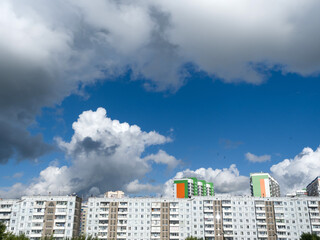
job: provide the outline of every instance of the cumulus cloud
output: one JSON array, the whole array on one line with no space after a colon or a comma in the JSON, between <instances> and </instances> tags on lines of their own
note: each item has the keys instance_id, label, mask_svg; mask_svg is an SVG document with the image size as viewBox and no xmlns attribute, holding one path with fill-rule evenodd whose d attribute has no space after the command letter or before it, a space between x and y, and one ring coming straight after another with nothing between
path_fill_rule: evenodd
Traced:
<instances>
[{"instance_id":1,"label":"cumulus cloud","mask_svg":"<svg viewBox=\"0 0 320 240\"><path fill-rule=\"evenodd\" d=\"M201 168L194 170L187 169L183 171L177 173L174 178L167 181L164 185L164 195L169 196L173 196L173 179L178 178L191 177L195 177L199 179L203 179L209 182L214 182L214 189L215 193L222 194L226 193L235 194L239 194L243 195L245 194L249 194L249 178L246 176L241 176L235 164L231 164L229 168L217 169L207 168Z\"/></svg>"},{"instance_id":2,"label":"cumulus cloud","mask_svg":"<svg viewBox=\"0 0 320 240\"><path fill-rule=\"evenodd\" d=\"M139 182L139 180L135 180L126 185L125 190L129 193L147 193L145 192L153 193L157 193L161 192L162 188L162 186L160 185L152 185L148 183L144 184Z\"/></svg>"},{"instance_id":3,"label":"cumulus cloud","mask_svg":"<svg viewBox=\"0 0 320 240\"><path fill-rule=\"evenodd\" d=\"M154 145L161 145L172 140L154 131L148 132L144 132L136 125L130 125L127 123L121 123L117 120L113 120L106 116L106 110L98 107L97 111L86 111L81 114L76 122L73 123L74 134L70 142L66 142L61 139L56 139L61 149L65 151L66 155L71 161L70 166L57 166L56 162L40 172L39 177L35 179L31 184L20 189L21 184L13 187L16 195L27 194L27 195L42 194L47 194L50 192L53 194L85 193L84 194L102 193L108 190L116 190L123 189L125 185L129 184L128 189L135 192L134 188L146 191L152 187L148 186L142 186L137 179L143 178L147 172L151 171L151 161L161 164L164 164L171 168L177 165L178 161L162 150L158 153L141 157L147 147ZM10 189L0 191L0 194L8 196L15 193Z\"/></svg>"},{"instance_id":4,"label":"cumulus cloud","mask_svg":"<svg viewBox=\"0 0 320 240\"><path fill-rule=\"evenodd\" d=\"M271 156L269 155L264 155L258 156L249 152L245 154L246 159L251 162L264 162L269 161L271 160Z\"/></svg>"},{"instance_id":5,"label":"cumulus cloud","mask_svg":"<svg viewBox=\"0 0 320 240\"><path fill-rule=\"evenodd\" d=\"M320 2L316 0L257 1L251 0L212 1L208 0L193 1L189 0L146 0L132 1L94 0L89 2L82 0L48 1L32 0L28 1L4 0L0 2L0 96L1 126L6 126L6 132L0 136L0 145L7 144L0 151L0 163L4 163L15 156L19 160L37 158L51 149L42 141L41 136L31 136L26 129L35 121L35 117L44 106L53 106L72 93L78 92L78 87L93 83L96 79L112 79L131 69L131 80L143 80L144 86L148 89L159 91L176 91L185 83L188 72L184 65L192 63L196 70L203 71L226 82L244 82L258 84L265 80L270 69L280 69L283 73L292 72L304 75L318 74L320 69L320 54L318 46L320 35L318 29L320 17L317 11L320 6ZM12 141L13 137L23 139L21 142Z\"/></svg>"},{"instance_id":6,"label":"cumulus cloud","mask_svg":"<svg viewBox=\"0 0 320 240\"><path fill-rule=\"evenodd\" d=\"M181 160L177 160L174 156L168 155L165 151L161 150L158 150L160 151L156 154L151 154L144 158L144 160L148 161L151 160L155 162L156 163L165 164L167 165L169 170L173 170L175 168L182 162Z\"/></svg>"},{"instance_id":7,"label":"cumulus cloud","mask_svg":"<svg viewBox=\"0 0 320 240\"><path fill-rule=\"evenodd\" d=\"M314 151L310 148L307 147L302 150L303 151L291 159L285 159L277 164L273 165L270 169L273 177L279 182L281 189L281 193L284 194L292 192L306 187L313 179L319 175L320 169L320 146Z\"/></svg>"}]
</instances>

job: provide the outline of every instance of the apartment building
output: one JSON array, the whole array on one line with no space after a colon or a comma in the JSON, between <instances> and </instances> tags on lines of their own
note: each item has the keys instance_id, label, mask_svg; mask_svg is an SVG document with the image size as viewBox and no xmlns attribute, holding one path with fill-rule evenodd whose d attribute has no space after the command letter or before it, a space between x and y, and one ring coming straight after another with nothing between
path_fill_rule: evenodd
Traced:
<instances>
[{"instance_id":1,"label":"apartment building","mask_svg":"<svg viewBox=\"0 0 320 240\"><path fill-rule=\"evenodd\" d=\"M304 189L298 190L297 190L294 192L286 194L286 197L297 197L297 196L301 197L305 196L306 198L307 194L307 191L305 187Z\"/></svg>"},{"instance_id":2,"label":"apartment building","mask_svg":"<svg viewBox=\"0 0 320 240\"><path fill-rule=\"evenodd\" d=\"M251 195L255 197L280 197L280 188L279 184L270 174L266 173L251 173L250 175L250 179Z\"/></svg>"},{"instance_id":3,"label":"apartment building","mask_svg":"<svg viewBox=\"0 0 320 240\"><path fill-rule=\"evenodd\" d=\"M320 198L312 197L302 197L288 198L284 197L274 198L243 197L229 196L220 196L208 197L195 197L190 199L164 198L124 198L120 199L100 198L88 198L88 211L86 229L86 233L102 239L155 240L183 240L189 236L193 236L210 240L281 240L298 240L300 235L304 232L314 232L320 236L320 216L319 212Z\"/></svg>"},{"instance_id":4,"label":"apartment building","mask_svg":"<svg viewBox=\"0 0 320 240\"><path fill-rule=\"evenodd\" d=\"M105 193L105 197L108 198L123 198L125 195L123 191L109 191Z\"/></svg>"},{"instance_id":5,"label":"apartment building","mask_svg":"<svg viewBox=\"0 0 320 240\"><path fill-rule=\"evenodd\" d=\"M18 200L16 199L4 199L6 200L0 199L0 222L4 223L6 226L8 228L10 224L10 220L12 215L12 208L13 208L16 203L17 205Z\"/></svg>"},{"instance_id":6,"label":"apartment building","mask_svg":"<svg viewBox=\"0 0 320 240\"><path fill-rule=\"evenodd\" d=\"M80 223L80 235L85 235L86 233L86 224L87 220L88 206L87 204L82 204L81 206Z\"/></svg>"},{"instance_id":7,"label":"apartment building","mask_svg":"<svg viewBox=\"0 0 320 240\"><path fill-rule=\"evenodd\" d=\"M74 196L28 196L20 199L12 200L0 200L1 212L8 231L18 235L23 233L31 239L40 239L46 236L52 236L56 239L70 238L79 234L80 215L81 205L81 198Z\"/></svg>"},{"instance_id":8,"label":"apartment building","mask_svg":"<svg viewBox=\"0 0 320 240\"><path fill-rule=\"evenodd\" d=\"M307 195L310 196L319 196L320 194L320 186L319 184L320 178L319 176L315 178L311 183L307 185Z\"/></svg>"},{"instance_id":9,"label":"apartment building","mask_svg":"<svg viewBox=\"0 0 320 240\"><path fill-rule=\"evenodd\" d=\"M198 180L197 178L191 177L192 178L187 178L175 179L174 182L174 196L177 198L188 198L196 196L214 196L214 187L213 183L209 182L207 182L204 180Z\"/></svg>"}]
</instances>

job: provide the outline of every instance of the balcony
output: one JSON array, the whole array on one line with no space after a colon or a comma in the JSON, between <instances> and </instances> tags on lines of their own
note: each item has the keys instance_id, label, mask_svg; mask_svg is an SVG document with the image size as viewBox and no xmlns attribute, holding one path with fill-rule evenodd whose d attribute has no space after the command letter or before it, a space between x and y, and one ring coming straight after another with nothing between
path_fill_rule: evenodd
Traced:
<instances>
[{"instance_id":1,"label":"balcony","mask_svg":"<svg viewBox=\"0 0 320 240\"><path fill-rule=\"evenodd\" d=\"M127 225L127 221L122 220L118 220L118 221L117 225L120 226L126 226Z\"/></svg>"},{"instance_id":2,"label":"balcony","mask_svg":"<svg viewBox=\"0 0 320 240\"><path fill-rule=\"evenodd\" d=\"M64 236L64 233L54 233L53 236L55 238L64 238L65 234Z\"/></svg>"},{"instance_id":3,"label":"balcony","mask_svg":"<svg viewBox=\"0 0 320 240\"><path fill-rule=\"evenodd\" d=\"M258 237L260 237L267 238L268 236L267 232L258 232Z\"/></svg>"},{"instance_id":4,"label":"balcony","mask_svg":"<svg viewBox=\"0 0 320 240\"><path fill-rule=\"evenodd\" d=\"M232 212L232 211L231 207L222 207L222 211L224 212L228 212L228 213Z\"/></svg>"},{"instance_id":5,"label":"balcony","mask_svg":"<svg viewBox=\"0 0 320 240\"><path fill-rule=\"evenodd\" d=\"M121 227L119 228L118 226L117 231L118 232L127 232L127 231L126 227Z\"/></svg>"},{"instance_id":6,"label":"balcony","mask_svg":"<svg viewBox=\"0 0 320 240\"><path fill-rule=\"evenodd\" d=\"M125 214L118 214L118 219L126 219L127 217L127 215Z\"/></svg>"},{"instance_id":7,"label":"balcony","mask_svg":"<svg viewBox=\"0 0 320 240\"><path fill-rule=\"evenodd\" d=\"M62 223L66 222L66 218L56 218L54 221L58 223Z\"/></svg>"},{"instance_id":8,"label":"balcony","mask_svg":"<svg viewBox=\"0 0 320 240\"><path fill-rule=\"evenodd\" d=\"M55 225L54 228L54 230L64 230L65 229L65 225L62 226L60 225L61 226L57 225L59 226Z\"/></svg>"},{"instance_id":9,"label":"balcony","mask_svg":"<svg viewBox=\"0 0 320 240\"><path fill-rule=\"evenodd\" d=\"M11 215L9 214L5 214L7 215L0 215L0 218L1 220L10 219Z\"/></svg>"},{"instance_id":10,"label":"balcony","mask_svg":"<svg viewBox=\"0 0 320 240\"><path fill-rule=\"evenodd\" d=\"M13 210L11 208L0 208L0 213L9 213Z\"/></svg>"},{"instance_id":11,"label":"balcony","mask_svg":"<svg viewBox=\"0 0 320 240\"><path fill-rule=\"evenodd\" d=\"M170 226L170 232L180 233L179 232L179 226Z\"/></svg>"},{"instance_id":12,"label":"balcony","mask_svg":"<svg viewBox=\"0 0 320 240\"><path fill-rule=\"evenodd\" d=\"M31 238L41 238L42 236L42 234L40 233L32 233L28 236Z\"/></svg>"},{"instance_id":13,"label":"balcony","mask_svg":"<svg viewBox=\"0 0 320 240\"><path fill-rule=\"evenodd\" d=\"M233 226L231 225L224 225L223 228L225 231L229 230L229 231L233 230Z\"/></svg>"},{"instance_id":14,"label":"balcony","mask_svg":"<svg viewBox=\"0 0 320 240\"><path fill-rule=\"evenodd\" d=\"M45 220L42 218L34 218L33 217L32 222L41 223Z\"/></svg>"},{"instance_id":15,"label":"balcony","mask_svg":"<svg viewBox=\"0 0 320 240\"><path fill-rule=\"evenodd\" d=\"M41 212L33 212L34 217L35 216L38 216L41 215L39 216L44 215L45 212L43 211L39 211Z\"/></svg>"},{"instance_id":16,"label":"balcony","mask_svg":"<svg viewBox=\"0 0 320 240\"><path fill-rule=\"evenodd\" d=\"M214 231L214 226L210 227L205 227L205 231Z\"/></svg>"},{"instance_id":17,"label":"balcony","mask_svg":"<svg viewBox=\"0 0 320 240\"><path fill-rule=\"evenodd\" d=\"M43 227L44 226L40 225L38 226L32 226L32 230L38 230L42 231Z\"/></svg>"}]
</instances>

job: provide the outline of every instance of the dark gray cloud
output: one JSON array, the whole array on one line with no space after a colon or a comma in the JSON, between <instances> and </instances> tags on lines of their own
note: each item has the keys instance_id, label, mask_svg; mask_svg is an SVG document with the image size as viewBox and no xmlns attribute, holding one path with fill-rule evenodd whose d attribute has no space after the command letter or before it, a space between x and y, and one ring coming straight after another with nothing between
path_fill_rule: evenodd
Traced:
<instances>
[{"instance_id":1,"label":"dark gray cloud","mask_svg":"<svg viewBox=\"0 0 320 240\"><path fill-rule=\"evenodd\" d=\"M171 168L177 160L163 151L142 157L147 147L153 145L159 145L170 141L170 139L154 131L148 132L142 131L138 126L125 123L121 123L117 120L113 120L107 117L105 109L100 108L95 111L87 111L82 113L79 117L77 121L73 123L74 134L70 142L65 142L61 139L57 139L58 144L70 160L70 166L60 166L52 165L41 171L39 177L35 179L30 185L26 186L19 184L12 187L12 191L0 191L0 195L15 196L23 194L31 195L38 194L43 194L49 192L53 194L61 193L66 194L75 192L86 195L89 192L104 192L108 190L115 190L124 189L127 184L138 179L142 179L146 173L152 170L152 162L159 164L164 164Z\"/></svg>"},{"instance_id":2,"label":"dark gray cloud","mask_svg":"<svg viewBox=\"0 0 320 240\"><path fill-rule=\"evenodd\" d=\"M71 152L69 154L76 157L78 155L82 153L89 155L93 152L102 152L105 157L113 155L118 147L119 147L119 144L109 145L110 146L105 146L103 142L99 140L100 141L96 141L94 140L90 137L86 137L81 141L79 141L75 149ZM112 136L112 134L110 132L106 131L105 130L105 134L110 136L111 138Z\"/></svg>"},{"instance_id":3,"label":"dark gray cloud","mask_svg":"<svg viewBox=\"0 0 320 240\"><path fill-rule=\"evenodd\" d=\"M0 141L0 162L5 163L11 158L17 158L18 160L29 159L35 159L53 148L43 142L41 135L32 136L26 129L34 122L35 116L40 110L42 106L51 105L57 100L55 95L60 95L59 91L55 85L57 84L50 76L48 72L38 66L33 67L27 63L22 63L22 60L17 57L2 55L0 49L0 126L1 130Z\"/></svg>"},{"instance_id":4,"label":"dark gray cloud","mask_svg":"<svg viewBox=\"0 0 320 240\"><path fill-rule=\"evenodd\" d=\"M2 164L6 163L9 159L13 157L20 161L21 160L26 159L33 160L41 156L45 153L53 149L53 147L43 142L42 135L31 136L29 132L25 128L9 124L5 122L0 120L0 163Z\"/></svg>"},{"instance_id":5,"label":"dark gray cloud","mask_svg":"<svg viewBox=\"0 0 320 240\"><path fill-rule=\"evenodd\" d=\"M10 131L0 139L9 146L0 148L1 161L5 162L18 155L19 159L36 158L47 151L47 145L41 141L41 137L28 135L26 129L35 122L35 118L44 106L51 107L60 103L68 95L79 92L78 87L103 79L113 79L130 69L132 70L131 80L142 80L147 90L176 92L186 81L188 74L184 67L186 63L192 63L197 70L205 72L226 82L243 82L258 84L266 80L268 71L277 67L284 73L292 72L306 76L319 74L320 68L319 30L320 18L317 10L320 6L320 2L315 0L300 1L296 0L279 1L275 4L267 0L259 2L234 0L222 2L203 0L196 1L168 0L134 1L67 0L48 1L32 0L28 1L10 0L2 0L0 4L0 120L11 124ZM20 143L9 139L16 134L23 136L25 141ZM256 69L257 63L264 66L264 73Z\"/></svg>"},{"instance_id":6,"label":"dark gray cloud","mask_svg":"<svg viewBox=\"0 0 320 240\"><path fill-rule=\"evenodd\" d=\"M102 142L98 141L93 141L91 137L85 137L81 142L80 140L78 147L80 150L84 150L86 152L96 151L101 149L103 146L102 147Z\"/></svg>"}]
</instances>

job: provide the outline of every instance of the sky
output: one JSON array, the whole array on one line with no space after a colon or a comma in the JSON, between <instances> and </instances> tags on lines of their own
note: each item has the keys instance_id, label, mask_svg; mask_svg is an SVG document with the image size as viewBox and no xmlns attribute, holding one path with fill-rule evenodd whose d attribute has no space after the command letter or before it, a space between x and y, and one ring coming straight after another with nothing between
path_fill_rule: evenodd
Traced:
<instances>
[{"instance_id":1,"label":"sky","mask_svg":"<svg viewBox=\"0 0 320 240\"><path fill-rule=\"evenodd\" d=\"M320 173L320 107L319 79L320 67L320 17L316 10L320 8L320 3L315 0L300 1L296 0L274 1L234 0L230 1L214 0L185 1L153 0L124 1L102 0L84 1L80 0L48 1L32 0L27 3L15 0L2 0L0 7L0 197L7 198L38 194L65 194L76 193L81 196L98 195L110 190L122 190L130 196L158 195L171 196L173 178L194 177L214 182L216 194L249 194L249 175L253 172L269 172L280 184L282 195L303 188Z\"/></svg>"}]
</instances>

